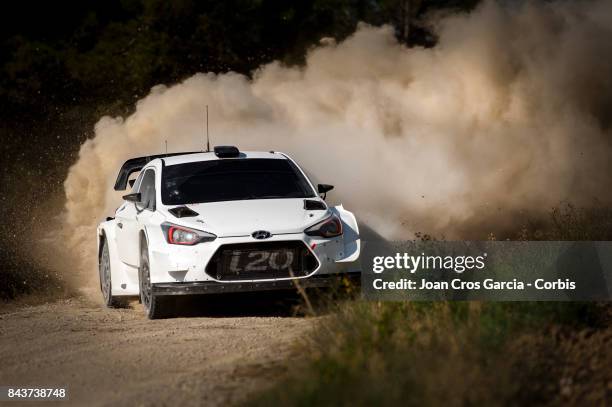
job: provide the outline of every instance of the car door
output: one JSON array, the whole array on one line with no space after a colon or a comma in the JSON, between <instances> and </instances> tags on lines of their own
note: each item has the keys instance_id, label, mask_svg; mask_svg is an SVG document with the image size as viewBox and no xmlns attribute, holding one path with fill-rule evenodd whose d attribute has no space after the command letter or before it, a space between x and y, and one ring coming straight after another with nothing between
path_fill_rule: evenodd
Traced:
<instances>
[{"instance_id":1,"label":"car door","mask_svg":"<svg viewBox=\"0 0 612 407\"><path fill-rule=\"evenodd\" d=\"M139 261L140 251L140 231L147 229L154 223L154 218L156 207L156 190L155 169L148 169L145 174L139 191L142 198L141 205L136 206L138 210L136 214L136 227L135 236L136 246L134 250L137 254L137 261Z\"/></svg>"},{"instance_id":2,"label":"car door","mask_svg":"<svg viewBox=\"0 0 612 407\"><path fill-rule=\"evenodd\" d=\"M129 231L131 229L131 225L136 221L136 212L135 203L124 201L115 214L116 223L115 228L115 233L116 245L119 259L124 263L129 264L129 253L127 248L127 244L131 237ZM135 182L131 192L131 193L137 193L144 174L145 172L141 172ZM130 265L135 266L135 263Z\"/></svg>"},{"instance_id":3,"label":"car door","mask_svg":"<svg viewBox=\"0 0 612 407\"><path fill-rule=\"evenodd\" d=\"M142 214L145 213L145 217L154 210L155 200L155 171L152 169L146 169L139 177L135 184L135 192L141 193L141 202L135 203L126 201L117 213L116 218L117 219L116 228L117 244L119 256L122 262L133 267L137 267L139 263L139 250L140 246L139 237L139 233L142 228L141 221L143 217ZM154 196L151 205L151 194Z\"/></svg>"}]
</instances>

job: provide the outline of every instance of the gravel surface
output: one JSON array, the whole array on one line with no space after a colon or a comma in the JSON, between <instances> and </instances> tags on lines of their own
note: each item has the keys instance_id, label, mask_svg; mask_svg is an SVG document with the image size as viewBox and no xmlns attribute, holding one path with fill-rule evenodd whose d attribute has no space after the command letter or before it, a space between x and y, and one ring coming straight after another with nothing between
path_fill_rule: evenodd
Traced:
<instances>
[{"instance_id":1,"label":"gravel surface","mask_svg":"<svg viewBox=\"0 0 612 407\"><path fill-rule=\"evenodd\" d=\"M313 325L317 318L290 317L291 313L275 306L270 309L253 307L251 303L237 304L230 299L216 304L186 304L191 315L161 320L147 321L140 305L136 303L125 309L107 309L93 301L81 297L47 304L7 310L0 315L0 385L23 386L68 386L70 399L69 405L225 405L241 401L253 392L272 384L286 369L287 360L295 356L296 344ZM216 310L213 314L192 315L202 307ZM225 315L218 310L226 310Z\"/></svg>"}]
</instances>

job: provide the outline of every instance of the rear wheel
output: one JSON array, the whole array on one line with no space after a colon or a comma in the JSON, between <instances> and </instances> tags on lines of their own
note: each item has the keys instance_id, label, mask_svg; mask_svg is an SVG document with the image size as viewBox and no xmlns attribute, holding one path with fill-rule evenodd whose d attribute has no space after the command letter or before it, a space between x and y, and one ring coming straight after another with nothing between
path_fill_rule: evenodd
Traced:
<instances>
[{"instance_id":1,"label":"rear wheel","mask_svg":"<svg viewBox=\"0 0 612 407\"><path fill-rule=\"evenodd\" d=\"M153 292L150 277L150 272L148 246L145 238L141 238L141 245L140 262L139 271L140 299L145 311L145 313L149 319L156 319L162 317L161 297Z\"/></svg>"},{"instance_id":2,"label":"rear wheel","mask_svg":"<svg viewBox=\"0 0 612 407\"><path fill-rule=\"evenodd\" d=\"M101 254L99 264L99 268L100 286L104 302L107 307L118 307L122 306L122 303L117 296L112 296L112 291L111 268L108 244L105 237L103 238Z\"/></svg>"}]
</instances>

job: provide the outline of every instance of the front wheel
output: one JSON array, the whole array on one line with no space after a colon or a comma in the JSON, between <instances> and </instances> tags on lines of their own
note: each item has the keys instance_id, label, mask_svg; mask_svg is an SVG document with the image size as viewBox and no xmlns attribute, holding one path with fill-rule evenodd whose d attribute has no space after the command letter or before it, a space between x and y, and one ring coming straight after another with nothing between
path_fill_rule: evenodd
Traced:
<instances>
[{"instance_id":1,"label":"front wheel","mask_svg":"<svg viewBox=\"0 0 612 407\"><path fill-rule=\"evenodd\" d=\"M141 240L141 247L139 273L140 297L145 313L149 319L154 319L161 318L162 316L161 298L153 292L150 277L150 270L149 261L148 246L144 236Z\"/></svg>"}]
</instances>

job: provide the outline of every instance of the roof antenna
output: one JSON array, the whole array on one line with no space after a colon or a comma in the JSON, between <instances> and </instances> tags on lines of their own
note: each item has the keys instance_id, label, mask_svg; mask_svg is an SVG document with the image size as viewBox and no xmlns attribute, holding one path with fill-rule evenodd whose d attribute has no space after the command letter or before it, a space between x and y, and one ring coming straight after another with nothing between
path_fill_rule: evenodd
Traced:
<instances>
[{"instance_id":1,"label":"roof antenna","mask_svg":"<svg viewBox=\"0 0 612 407\"><path fill-rule=\"evenodd\" d=\"M167 147L168 145L167 140L165 140L165 151L166 155L168 153L168 149Z\"/></svg>"},{"instance_id":2,"label":"roof antenna","mask_svg":"<svg viewBox=\"0 0 612 407\"><path fill-rule=\"evenodd\" d=\"M208 116L208 105L206 105L206 152L210 152L209 131Z\"/></svg>"}]
</instances>

